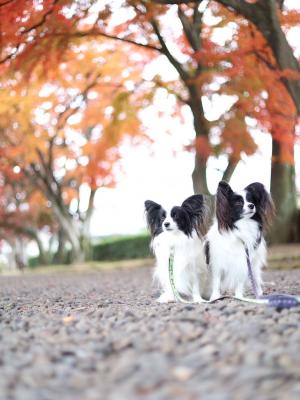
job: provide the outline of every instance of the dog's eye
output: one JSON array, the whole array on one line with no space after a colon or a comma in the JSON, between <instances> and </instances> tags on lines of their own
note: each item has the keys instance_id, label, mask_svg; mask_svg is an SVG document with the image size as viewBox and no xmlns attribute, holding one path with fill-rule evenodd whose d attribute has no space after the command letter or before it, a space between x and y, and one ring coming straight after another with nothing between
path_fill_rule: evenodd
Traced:
<instances>
[{"instance_id":1,"label":"dog's eye","mask_svg":"<svg viewBox=\"0 0 300 400\"><path fill-rule=\"evenodd\" d=\"M171 214L172 219L173 218L176 218L177 215L175 211L174 210Z\"/></svg>"},{"instance_id":2,"label":"dog's eye","mask_svg":"<svg viewBox=\"0 0 300 400\"><path fill-rule=\"evenodd\" d=\"M164 214L166 213L162 214L161 218L161 222L162 220L163 222L166 217L166 214Z\"/></svg>"}]
</instances>

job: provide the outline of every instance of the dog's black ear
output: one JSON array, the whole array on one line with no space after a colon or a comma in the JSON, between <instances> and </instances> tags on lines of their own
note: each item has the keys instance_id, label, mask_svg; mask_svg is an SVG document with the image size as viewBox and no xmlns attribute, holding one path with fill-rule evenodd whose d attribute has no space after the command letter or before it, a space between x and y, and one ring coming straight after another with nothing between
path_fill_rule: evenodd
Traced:
<instances>
[{"instance_id":1,"label":"dog's black ear","mask_svg":"<svg viewBox=\"0 0 300 400\"><path fill-rule=\"evenodd\" d=\"M231 229L233 225L232 211L230 207L230 202L229 200L230 196L233 192L229 184L224 181L220 181L218 187L216 197L216 215L218 223L218 227L219 231Z\"/></svg>"},{"instance_id":2,"label":"dog's black ear","mask_svg":"<svg viewBox=\"0 0 300 400\"><path fill-rule=\"evenodd\" d=\"M200 194L196 194L189 197L182 203L181 207L187 214L189 220L193 229L195 229L199 237L203 237L207 233L208 227L207 228L208 222L207 208L205 204L204 196Z\"/></svg>"},{"instance_id":3,"label":"dog's black ear","mask_svg":"<svg viewBox=\"0 0 300 400\"><path fill-rule=\"evenodd\" d=\"M162 209L161 205L155 202L150 200L146 200L144 204L145 205L146 217L148 229L149 229L152 236L153 237L158 234L162 232L161 223L161 216L160 216Z\"/></svg>"},{"instance_id":4,"label":"dog's black ear","mask_svg":"<svg viewBox=\"0 0 300 400\"><path fill-rule=\"evenodd\" d=\"M250 194L252 200L256 207L256 211L261 217L263 222L267 227L270 225L275 213L275 209L273 201L270 194L266 190L263 184L258 182L254 182L249 185L245 188L245 191Z\"/></svg>"},{"instance_id":5,"label":"dog's black ear","mask_svg":"<svg viewBox=\"0 0 300 400\"><path fill-rule=\"evenodd\" d=\"M219 193L221 193L225 196L229 196L234 193L233 192L233 191L228 183L224 181L220 181L218 186L217 193L217 197Z\"/></svg>"},{"instance_id":6,"label":"dog's black ear","mask_svg":"<svg viewBox=\"0 0 300 400\"><path fill-rule=\"evenodd\" d=\"M155 202L150 200L146 200L144 203L145 207L145 209L147 213L152 212L156 210L159 210L161 207L161 205Z\"/></svg>"},{"instance_id":7,"label":"dog's black ear","mask_svg":"<svg viewBox=\"0 0 300 400\"><path fill-rule=\"evenodd\" d=\"M182 203L181 207L182 207L188 212L192 215L197 216L199 216L203 214L204 206L204 200L203 195L199 194L197 194L189 197Z\"/></svg>"}]
</instances>

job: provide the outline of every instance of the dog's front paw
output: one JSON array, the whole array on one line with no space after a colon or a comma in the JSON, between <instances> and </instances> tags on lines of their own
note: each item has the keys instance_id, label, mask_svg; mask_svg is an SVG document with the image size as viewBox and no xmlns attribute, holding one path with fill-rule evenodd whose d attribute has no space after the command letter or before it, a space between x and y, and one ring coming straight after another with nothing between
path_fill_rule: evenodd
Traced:
<instances>
[{"instance_id":1,"label":"dog's front paw","mask_svg":"<svg viewBox=\"0 0 300 400\"><path fill-rule=\"evenodd\" d=\"M173 294L165 293L161 294L160 296L157 300L157 302L162 303L175 302L175 299Z\"/></svg>"}]
</instances>

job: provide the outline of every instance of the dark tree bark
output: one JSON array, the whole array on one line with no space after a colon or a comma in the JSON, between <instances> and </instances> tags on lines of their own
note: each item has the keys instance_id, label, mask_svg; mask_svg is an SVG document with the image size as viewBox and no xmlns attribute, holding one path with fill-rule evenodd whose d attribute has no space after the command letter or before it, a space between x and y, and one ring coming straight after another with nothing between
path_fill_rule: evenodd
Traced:
<instances>
[{"instance_id":1,"label":"dark tree bark","mask_svg":"<svg viewBox=\"0 0 300 400\"><path fill-rule=\"evenodd\" d=\"M200 154L196 153L195 156L195 160L194 169L192 173L192 177L194 193L197 194L207 194L209 193L207 184L206 169L207 160L202 158Z\"/></svg>"},{"instance_id":2,"label":"dark tree bark","mask_svg":"<svg viewBox=\"0 0 300 400\"><path fill-rule=\"evenodd\" d=\"M67 239L62 229L59 229L57 236L58 246L56 251L53 257L53 263L65 264L67 261L66 245Z\"/></svg>"},{"instance_id":3,"label":"dark tree bark","mask_svg":"<svg viewBox=\"0 0 300 400\"><path fill-rule=\"evenodd\" d=\"M196 136L196 140L201 136L208 140L209 131L208 126L208 121L206 120L203 108L201 95L198 89L195 85L189 85L188 88L189 95L189 99L187 103L190 107L193 117L193 123L195 131ZM207 165L207 157L196 145L195 162L194 169L192 174L193 186L195 193L209 194L207 183L206 173Z\"/></svg>"},{"instance_id":4,"label":"dark tree bark","mask_svg":"<svg viewBox=\"0 0 300 400\"><path fill-rule=\"evenodd\" d=\"M272 152L273 159L271 175L271 191L276 210L276 214L269 237L272 243L278 243L291 242L299 240L298 234L297 219L296 187L295 184L295 168L293 164L284 163L280 162L280 143L274 140L273 139L272 144L273 147Z\"/></svg>"},{"instance_id":5,"label":"dark tree bark","mask_svg":"<svg viewBox=\"0 0 300 400\"><path fill-rule=\"evenodd\" d=\"M27 234L28 236L29 237L35 241L38 247L39 251L39 263L42 265L46 265L50 263L49 255L46 250L45 251L44 245L38 231L33 228L24 228L24 234Z\"/></svg>"},{"instance_id":6,"label":"dark tree bark","mask_svg":"<svg viewBox=\"0 0 300 400\"><path fill-rule=\"evenodd\" d=\"M238 162L238 161L229 157L228 163L226 168L223 173L222 180L229 182L237 166Z\"/></svg>"}]
</instances>

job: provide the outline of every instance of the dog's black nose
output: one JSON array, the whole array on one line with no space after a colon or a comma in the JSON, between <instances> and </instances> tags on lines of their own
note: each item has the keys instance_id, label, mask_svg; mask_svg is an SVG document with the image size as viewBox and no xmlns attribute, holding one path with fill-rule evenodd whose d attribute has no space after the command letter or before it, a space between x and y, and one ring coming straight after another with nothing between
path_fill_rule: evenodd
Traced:
<instances>
[{"instance_id":1,"label":"dog's black nose","mask_svg":"<svg viewBox=\"0 0 300 400\"><path fill-rule=\"evenodd\" d=\"M255 205L251 203L249 204L248 205L249 209L253 210L255 206L253 206Z\"/></svg>"},{"instance_id":2,"label":"dog's black nose","mask_svg":"<svg viewBox=\"0 0 300 400\"><path fill-rule=\"evenodd\" d=\"M169 222L165 222L164 225L166 228L170 226L170 223Z\"/></svg>"}]
</instances>

